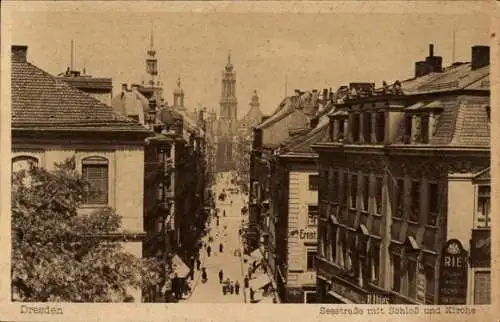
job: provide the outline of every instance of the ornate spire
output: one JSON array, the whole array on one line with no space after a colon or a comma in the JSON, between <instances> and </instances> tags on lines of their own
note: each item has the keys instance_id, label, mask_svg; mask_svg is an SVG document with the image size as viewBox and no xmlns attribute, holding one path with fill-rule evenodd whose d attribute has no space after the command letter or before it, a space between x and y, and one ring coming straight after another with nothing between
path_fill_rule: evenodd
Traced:
<instances>
[{"instance_id":1,"label":"ornate spire","mask_svg":"<svg viewBox=\"0 0 500 322\"><path fill-rule=\"evenodd\" d=\"M228 60L227 64L225 68L227 72L231 72L233 70L233 66L231 62L231 50L229 50L228 56Z\"/></svg>"},{"instance_id":2,"label":"ornate spire","mask_svg":"<svg viewBox=\"0 0 500 322\"><path fill-rule=\"evenodd\" d=\"M181 83L180 76L178 76L177 83L178 88L181 88Z\"/></svg>"},{"instance_id":3,"label":"ornate spire","mask_svg":"<svg viewBox=\"0 0 500 322\"><path fill-rule=\"evenodd\" d=\"M154 48L154 38L153 31L151 31L150 40L150 47L148 51L147 52L149 56L154 57L156 53L155 49Z\"/></svg>"}]
</instances>

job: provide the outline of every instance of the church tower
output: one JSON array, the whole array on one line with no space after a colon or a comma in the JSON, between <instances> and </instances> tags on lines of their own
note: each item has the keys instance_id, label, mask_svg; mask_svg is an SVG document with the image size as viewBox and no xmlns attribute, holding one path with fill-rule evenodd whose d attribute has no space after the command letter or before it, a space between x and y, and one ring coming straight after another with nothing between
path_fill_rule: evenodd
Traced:
<instances>
[{"instance_id":1,"label":"church tower","mask_svg":"<svg viewBox=\"0 0 500 322\"><path fill-rule=\"evenodd\" d=\"M184 92L181 86L181 82L180 77L178 77L177 84L177 88L174 90L173 95L173 107L179 110L183 110L185 109L184 104Z\"/></svg>"},{"instance_id":2,"label":"church tower","mask_svg":"<svg viewBox=\"0 0 500 322\"><path fill-rule=\"evenodd\" d=\"M147 51L146 64L146 71L149 76L150 76L149 85L152 86L158 85L156 83L156 79L158 75L158 61L156 57L156 52L154 48L153 32L152 34L151 32L151 40L150 47Z\"/></svg>"},{"instance_id":3,"label":"church tower","mask_svg":"<svg viewBox=\"0 0 500 322\"><path fill-rule=\"evenodd\" d=\"M222 77L220 107L220 118L228 121L232 121L236 122L237 118L237 110L236 87L236 74L234 70L231 61L231 52L228 55L228 60L223 72L222 73Z\"/></svg>"}]
</instances>

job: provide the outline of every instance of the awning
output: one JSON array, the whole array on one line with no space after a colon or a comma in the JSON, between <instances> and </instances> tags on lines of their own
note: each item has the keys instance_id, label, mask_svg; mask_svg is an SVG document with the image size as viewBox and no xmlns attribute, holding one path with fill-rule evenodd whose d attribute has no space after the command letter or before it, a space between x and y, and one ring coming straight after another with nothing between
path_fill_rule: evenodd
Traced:
<instances>
[{"instance_id":1,"label":"awning","mask_svg":"<svg viewBox=\"0 0 500 322\"><path fill-rule=\"evenodd\" d=\"M268 275L266 274L264 274L257 277L257 278L250 281L250 287L254 289L255 290L260 289L272 283Z\"/></svg>"},{"instance_id":2,"label":"awning","mask_svg":"<svg viewBox=\"0 0 500 322\"><path fill-rule=\"evenodd\" d=\"M189 274L190 270L189 268L178 255L175 255L172 259L173 268L175 273L181 278L185 278Z\"/></svg>"},{"instance_id":3,"label":"awning","mask_svg":"<svg viewBox=\"0 0 500 322\"><path fill-rule=\"evenodd\" d=\"M346 304L357 304L352 301L348 299L333 291L329 291L328 294L338 299Z\"/></svg>"}]
</instances>

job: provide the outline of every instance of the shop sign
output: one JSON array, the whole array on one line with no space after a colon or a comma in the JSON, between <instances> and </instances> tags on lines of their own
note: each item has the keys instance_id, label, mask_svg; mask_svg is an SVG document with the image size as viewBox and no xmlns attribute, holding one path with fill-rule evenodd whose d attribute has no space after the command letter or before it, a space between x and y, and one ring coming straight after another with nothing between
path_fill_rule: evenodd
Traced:
<instances>
[{"instance_id":1,"label":"shop sign","mask_svg":"<svg viewBox=\"0 0 500 322\"><path fill-rule=\"evenodd\" d=\"M389 296L381 294L375 293L371 293L373 294L367 294L366 297L366 304L390 304L390 300Z\"/></svg>"},{"instance_id":2,"label":"shop sign","mask_svg":"<svg viewBox=\"0 0 500 322\"><path fill-rule=\"evenodd\" d=\"M472 229L471 248L470 246L471 251L470 258L472 267L491 267L491 229Z\"/></svg>"},{"instance_id":3,"label":"shop sign","mask_svg":"<svg viewBox=\"0 0 500 322\"><path fill-rule=\"evenodd\" d=\"M458 239L452 239L447 242L443 248L441 256L439 280L438 304L447 305L455 305L466 304L467 288L467 256L469 256Z\"/></svg>"},{"instance_id":4,"label":"shop sign","mask_svg":"<svg viewBox=\"0 0 500 322\"><path fill-rule=\"evenodd\" d=\"M296 229L289 232L289 236L297 238L301 240L315 242L317 241L317 237L316 228L309 228L305 229Z\"/></svg>"}]
</instances>

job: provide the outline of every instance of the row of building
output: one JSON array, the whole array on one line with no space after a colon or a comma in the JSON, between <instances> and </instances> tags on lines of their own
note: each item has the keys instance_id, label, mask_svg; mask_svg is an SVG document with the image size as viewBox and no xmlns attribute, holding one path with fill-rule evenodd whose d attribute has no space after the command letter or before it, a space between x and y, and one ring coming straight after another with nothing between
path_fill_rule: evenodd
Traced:
<instances>
[{"instance_id":1,"label":"row of building","mask_svg":"<svg viewBox=\"0 0 500 322\"><path fill-rule=\"evenodd\" d=\"M442 57L434 55L434 47L430 44L428 57L415 63L415 76L376 88L375 83L352 83L335 91L331 89L305 91L296 90L295 95L286 97L271 116L264 119L254 130L250 164L249 226L245 236L254 249L260 249L269 273L269 282L278 292L281 302L290 303L491 304L490 245L490 109L489 46L472 46L470 63L455 62L449 67L442 67Z\"/></svg>"},{"instance_id":2,"label":"row of building","mask_svg":"<svg viewBox=\"0 0 500 322\"><path fill-rule=\"evenodd\" d=\"M90 183L79 212L89 213L103 207L113 207L122 217L122 232L102 237L122 241L126 250L138 257L156 257L163 261L165 269L162 283L152 290L135 290L134 297L136 302L153 302L164 301L161 290L169 282L171 270L181 278L186 277L189 271L186 262L195 252L210 209L214 204L211 191L215 161L215 145L208 129L213 122L214 115L205 109L189 113L184 106L184 93L178 80L178 86L173 93L173 104L168 105L164 98L162 84L157 80L158 64L152 42L147 52L146 65L149 82L131 86L123 85L121 91L113 97L112 80L108 78L97 78L69 69L55 77L29 62L27 55L27 46L12 46L11 60L12 64L11 84L12 92L12 170L16 171L36 165L52 170L55 163L72 157L75 169Z\"/></svg>"}]
</instances>

